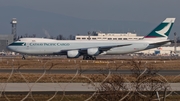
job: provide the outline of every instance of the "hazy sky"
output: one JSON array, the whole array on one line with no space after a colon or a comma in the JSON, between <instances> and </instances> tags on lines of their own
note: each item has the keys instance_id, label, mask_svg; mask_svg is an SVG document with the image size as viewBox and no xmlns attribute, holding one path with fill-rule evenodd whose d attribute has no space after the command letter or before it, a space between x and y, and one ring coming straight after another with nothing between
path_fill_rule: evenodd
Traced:
<instances>
[{"instance_id":1,"label":"hazy sky","mask_svg":"<svg viewBox=\"0 0 180 101\"><path fill-rule=\"evenodd\" d=\"M0 6L18 6L32 9L42 11L50 12L69 16L84 19L102 20L106 20L123 21L121 20L128 21L137 21L150 22L154 23L159 22L163 20L167 17L177 17L174 28L177 31L175 32L179 32L180 23L179 18L180 20L180 14L179 12L180 8L179 3L180 5L180 0L0 0Z\"/></svg>"},{"instance_id":2,"label":"hazy sky","mask_svg":"<svg viewBox=\"0 0 180 101\"><path fill-rule=\"evenodd\" d=\"M0 0L0 6L20 6L43 11L53 12L65 15L72 16L80 18L89 19L98 19L119 20L142 20L146 21L149 20L155 21L156 19L157 21L165 18L166 17L180 17L180 12L179 14L180 6L179 8L180 0Z\"/></svg>"}]
</instances>

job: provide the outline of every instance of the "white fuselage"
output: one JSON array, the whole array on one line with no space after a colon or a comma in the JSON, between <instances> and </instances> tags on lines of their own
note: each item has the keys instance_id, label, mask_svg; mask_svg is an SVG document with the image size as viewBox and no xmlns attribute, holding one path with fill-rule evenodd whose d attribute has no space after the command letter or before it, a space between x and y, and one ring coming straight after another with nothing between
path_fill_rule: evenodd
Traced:
<instances>
[{"instance_id":1,"label":"white fuselage","mask_svg":"<svg viewBox=\"0 0 180 101\"><path fill-rule=\"evenodd\" d=\"M150 43L152 43L152 41L145 40L131 41L124 41L126 40L120 41L107 41L109 40L101 41L87 41L89 40L84 41L66 40L56 40L50 39L32 38L23 38L19 41L17 41L9 45L8 48L9 49L15 52L26 54L42 55L43 54L61 54L62 51L85 49L92 48L96 48L109 46L118 45L130 44L131 45L120 47L115 47L101 53L102 54L109 55L113 55L130 53L139 51L143 50L148 49ZM152 48L156 48L158 46L151 46Z\"/></svg>"}]
</instances>

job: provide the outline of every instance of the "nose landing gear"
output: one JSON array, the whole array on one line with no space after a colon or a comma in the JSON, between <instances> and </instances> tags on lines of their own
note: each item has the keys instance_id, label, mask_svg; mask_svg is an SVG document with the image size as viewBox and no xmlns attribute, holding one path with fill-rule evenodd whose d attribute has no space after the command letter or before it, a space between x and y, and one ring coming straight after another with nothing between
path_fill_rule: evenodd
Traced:
<instances>
[{"instance_id":1,"label":"nose landing gear","mask_svg":"<svg viewBox=\"0 0 180 101\"><path fill-rule=\"evenodd\" d=\"M26 59L24 55L23 54L22 58L24 61Z\"/></svg>"}]
</instances>

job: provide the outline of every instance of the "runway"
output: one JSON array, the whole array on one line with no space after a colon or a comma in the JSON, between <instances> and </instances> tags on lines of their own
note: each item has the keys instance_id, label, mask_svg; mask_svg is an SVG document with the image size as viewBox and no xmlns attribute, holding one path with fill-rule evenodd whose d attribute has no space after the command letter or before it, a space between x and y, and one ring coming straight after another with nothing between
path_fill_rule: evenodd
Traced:
<instances>
[{"instance_id":1,"label":"runway","mask_svg":"<svg viewBox=\"0 0 180 101\"><path fill-rule=\"evenodd\" d=\"M91 84L85 83L0 83L0 91L5 92L94 92L98 90L100 86L100 83L95 83ZM169 85L171 89L168 90L170 91L180 91L180 83L169 83ZM135 89L133 85L130 83L125 83L125 84L128 88L127 92L128 91L133 91ZM143 88L142 91L144 91Z\"/></svg>"},{"instance_id":2,"label":"runway","mask_svg":"<svg viewBox=\"0 0 180 101\"><path fill-rule=\"evenodd\" d=\"M15 73L36 73L34 74L38 73L42 73L41 74L45 72L47 73L56 74L74 74L78 72L78 73L85 74L108 74L109 72L113 74L132 74L132 71L130 70L82 70L68 69L70 70L64 69L53 69L49 70L37 69L18 69L20 70L16 69L12 70L13 69L0 69L0 73L11 73L13 71ZM180 70L160 70L156 73L158 73L162 75L178 75L180 74Z\"/></svg>"}]
</instances>

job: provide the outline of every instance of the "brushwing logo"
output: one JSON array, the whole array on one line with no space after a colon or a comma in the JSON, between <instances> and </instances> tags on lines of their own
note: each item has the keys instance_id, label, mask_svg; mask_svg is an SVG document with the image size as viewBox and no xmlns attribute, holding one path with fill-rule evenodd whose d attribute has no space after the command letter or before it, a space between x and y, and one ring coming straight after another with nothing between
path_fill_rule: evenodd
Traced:
<instances>
[{"instance_id":1,"label":"brushwing logo","mask_svg":"<svg viewBox=\"0 0 180 101\"><path fill-rule=\"evenodd\" d=\"M26 46L26 43L23 43L22 46Z\"/></svg>"},{"instance_id":2,"label":"brushwing logo","mask_svg":"<svg viewBox=\"0 0 180 101\"><path fill-rule=\"evenodd\" d=\"M161 30L157 31L155 31L156 33L162 36L166 37L168 36L164 34L168 32L167 31L170 29L172 22L172 20L170 23Z\"/></svg>"}]
</instances>

